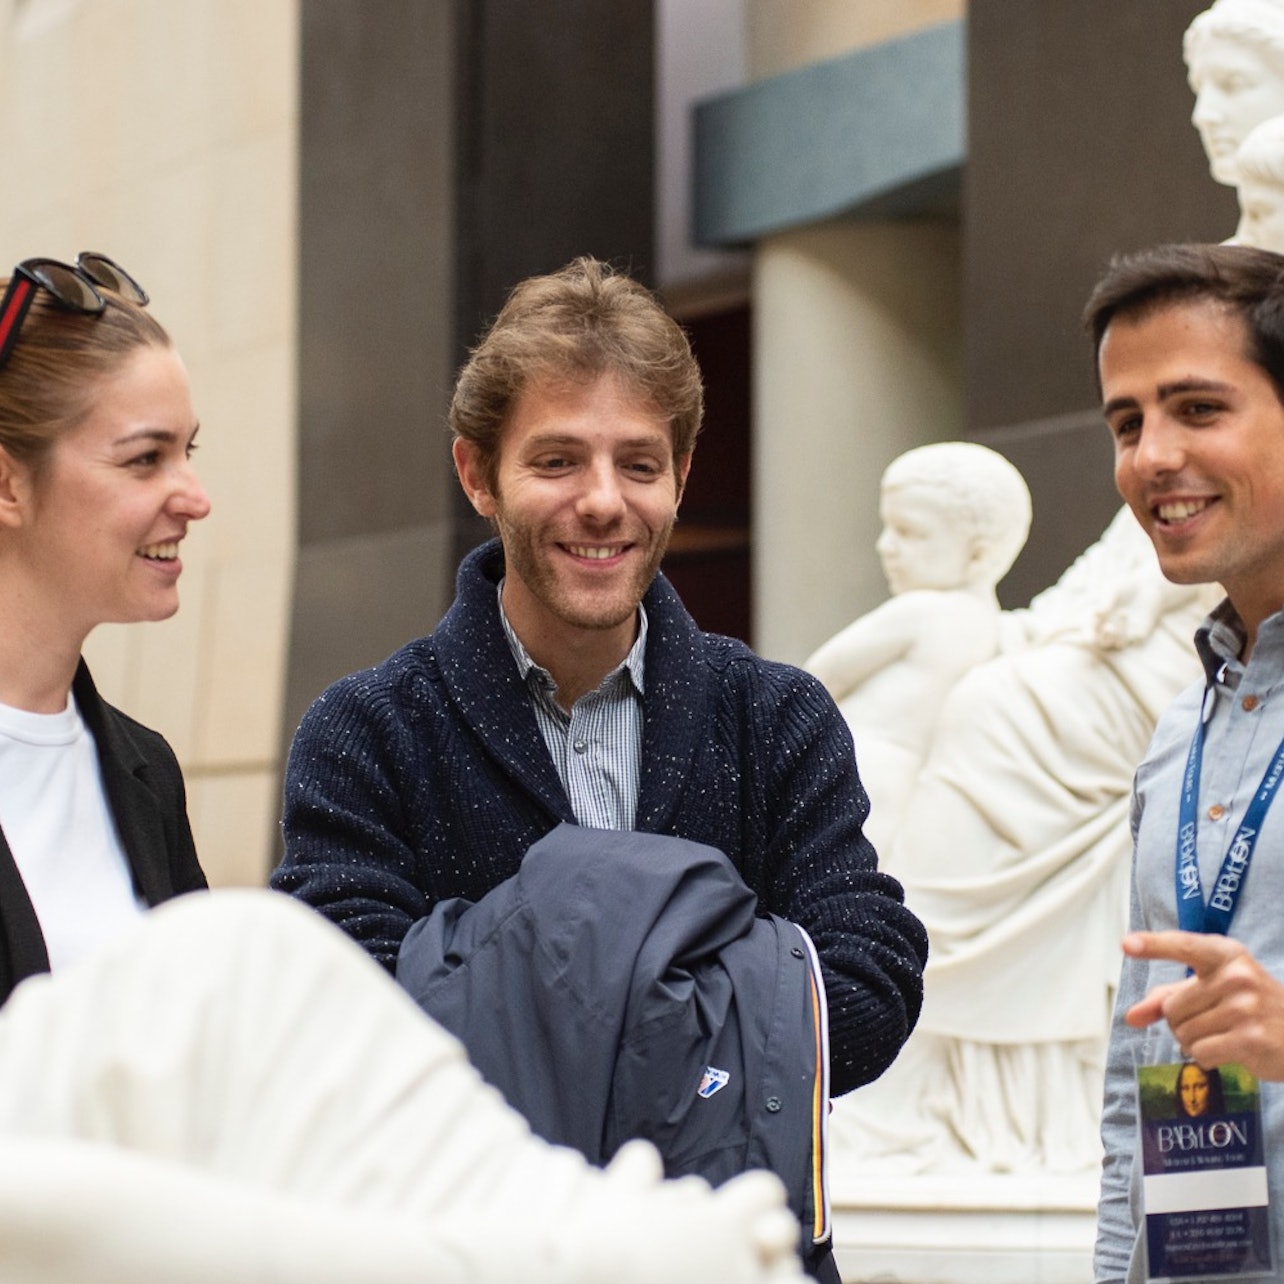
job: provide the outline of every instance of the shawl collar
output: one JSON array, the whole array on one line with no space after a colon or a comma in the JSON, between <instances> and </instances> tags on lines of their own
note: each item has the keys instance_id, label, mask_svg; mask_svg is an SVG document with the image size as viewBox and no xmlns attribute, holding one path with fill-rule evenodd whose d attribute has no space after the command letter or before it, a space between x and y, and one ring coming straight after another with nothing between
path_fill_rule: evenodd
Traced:
<instances>
[{"instance_id":1,"label":"shawl collar","mask_svg":"<svg viewBox=\"0 0 1284 1284\"><path fill-rule=\"evenodd\" d=\"M530 707L529 693L523 683L498 614L498 583L505 569L500 541L492 539L466 556L458 571L456 599L432 636L442 678L457 708L482 742L488 756L517 781L527 792L540 799L555 819L575 823L575 817Z\"/></svg>"},{"instance_id":2,"label":"shawl collar","mask_svg":"<svg viewBox=\"0 0 1284 1284\"><path fill-rule=\"evenodd\" d=\"M656 833L673 833L697 752L705 742L707 725L712 717L705 639L664 574L658 574L644 597L649 629L646 655L642 759L636 829Z\"/></svg>"},{"instance_id":3,"label":"shawl collar","mask_svg":"<svg viewBox=\"0 0 1284 1284\"><path fill-rule=\"evenodd\" d=\"M459 568L456 599L433 635L443 679L455 703L480 738L488 754L533 795L541 799L555 818L575 824L575 817L539 730L499 618L497 587L505 569L500 541L491 540L468 555ZM709 715L704 638L663 574L655 578L643 599L649 622L645 675L642 769L636 828L653 833L670 830Z\"/></svg>"}]
</instances>

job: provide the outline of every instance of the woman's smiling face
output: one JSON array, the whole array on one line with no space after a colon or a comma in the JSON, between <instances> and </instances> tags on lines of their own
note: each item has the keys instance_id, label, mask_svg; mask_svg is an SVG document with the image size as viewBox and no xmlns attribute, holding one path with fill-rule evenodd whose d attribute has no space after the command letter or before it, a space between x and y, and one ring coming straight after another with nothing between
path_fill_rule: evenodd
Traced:
<instances>
[{"instance_id":1,"label":"woman's smiling face","mask_svg":"<svg viewBox=\"0 0 1284 1284\"><path fill-rule=\"evenodd\" d=\"M60 436L35 468L25 467L23 519L15 533L18 551L34 578L51 618L83 635L99 623L166 619L178 609L177 584L182 568L177 549L191 522L205 518L211 506L190 461L197 427L186 370L174 349L149 345L133 352L116 372L103 378L90 396L90 410L80 423Z\"/></svg>"}]
</instances>

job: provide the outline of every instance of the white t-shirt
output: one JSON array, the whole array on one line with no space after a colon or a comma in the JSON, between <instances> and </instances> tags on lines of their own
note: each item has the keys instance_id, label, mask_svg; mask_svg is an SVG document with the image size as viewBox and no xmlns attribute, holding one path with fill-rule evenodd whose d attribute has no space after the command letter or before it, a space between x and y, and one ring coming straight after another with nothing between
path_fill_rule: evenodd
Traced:
<instances>
[{"instance_id":1,"label":"white t-shirt","mask_svg":"<svg viewBox=\"0 0 1284 1284\"><path fill-rule=\"evenodd\" d=\"M138 921L146 906L135 893L129 866L105 797L95 743L70 697L66 710L55 714L38 714L0 704L0 824L38 918L53 971L89 955Z\"/></svg>"}]
</instances>

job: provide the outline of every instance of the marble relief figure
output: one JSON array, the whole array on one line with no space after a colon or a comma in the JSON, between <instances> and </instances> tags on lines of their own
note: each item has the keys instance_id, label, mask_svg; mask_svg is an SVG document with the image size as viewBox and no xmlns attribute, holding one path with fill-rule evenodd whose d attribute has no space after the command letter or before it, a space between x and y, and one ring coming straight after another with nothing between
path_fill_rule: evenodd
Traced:
<instances>
[{"instance_id":1,"label":"marble relief figure","mask_svg":"<svg viewBox=\"0 0 1284 1284\"><path fill-rule=\"evenodd\" d=\"M1284 4L1277 0L1218 0L1207 10L1196 16L1186 31L1183 48L1190 85L1196 96L1191 119L1200 135L1214 181L1233 186L1238 184L1237 151L1254 127L1275 116L1284 115Z\"/></svg>"},{"instance_id":2,"label":"marble relief figure","mask_svg":"<svg viewBox=\"0 0 1284 1284\"><path fill-rule=\"evenodd\" d=\"M1284 253L1284 115L1266 120L1250 132L1237 153L1238 183L1237 192L1240 210L1240 219L1233 239L1235 243Z\"/></svg>"},{"instance_id":3,"label":"marble relief figure","mask_svg":"<svg viewBox=\"0 0 1284 1284\"><path fill-rule=\"evenodd\" d=\"M959 651L973 660L938 672L939 697L926 702L930 728L923 739L923 709L914 709L918 754L912 770L889 786L873 756L883 751L889 732L863 730L859 686L847 711L871 795L880 855L931 934L923 1016L900 1058L879 1081L835 1104L835 1190L885 1174L1096 1174L1100 1159L1099 1124L1105 1043L1127 909L1130 781L1160 712L1199 672L1191 635L1220 593L1215 586L1176 586L1163 578L1148 538L1122 507L1101 537L1024 610L1001 612L995 653L978 659L971 634ZM1218 0L1191 22L1182 47L1195 100L1192 114L1215 181L1236 187L1242 212L1235 240L1284 253L1284 0ZM859 638L875 610L816 652L816 670L839 696L841 638Z\"/></svg>"},{"instance_id":4,"label":"marble relief figure","mask_svg":"<svg viewBox=\"0 0 1284 1284\"><path fill-rule=\"evenodd\" d=\"M890 800L897 819L880 833L880 857L905 886L908 903L927 924L932 942L920 1025L896 1063L879 1081L834 1104L835 1185L845 1173L910 1172L1088 1172L1099 1162L1098 1128L1105 1039L1124 923L1129 852L1128 803L1133 768L1143 753L1159 712L1198 671L1189 637L1211 602L1208 587L1172 585L1162 577L1149 541L1125 508L1097 541L1025 609L997 613L966 642L987 641L992 650L964 669L942 661L934 694L917 708L932 715L916 765L888 791L877 756L886 746L868 735L857 751L876 817ZM816 652L817 671L827 683L838 673L842 639L860 636L854 624ZM912 675L927 689L927 651ZM956 538L965 549L975 533L964 521ZM889 603L925 590L904 587ZM966 468L954 470L961 490Z\"/></svg>"}]
</instances>

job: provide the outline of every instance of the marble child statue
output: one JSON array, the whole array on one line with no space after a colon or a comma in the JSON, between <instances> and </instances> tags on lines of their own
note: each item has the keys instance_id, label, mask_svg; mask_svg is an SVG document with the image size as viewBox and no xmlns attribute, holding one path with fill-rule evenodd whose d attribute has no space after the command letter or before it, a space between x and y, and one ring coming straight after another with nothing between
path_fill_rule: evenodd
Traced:
<instances>
[{"instance_id":1,"label":"marble child statue","mask_svg":"<svg viewBox=\"0 0 1284 1284\"><path fill-rule=\"evenodd\" d=\"M1284 254L1284 115L1262 123L1252 130L1237 153L1237 165L1239 173L1238 197L1241 214L1234 242Z\"/></svg>"},{"instance_id":2,"label":"marble child statue","mask_svg":"<svg viewBox=\"0 0 1284 1284\"><path fill-rule=\"evenodd\" d=\"M831 1121L836 1197L845 1179L880 1156L900 1171L1094 1173L1101 1157L1097 1129L1109 1008L1126 911L1130 843L1128 805L1132 775L1164 706L1199 672L1190 637L1212 601L1207 586L1172 584L1163 577L1149 541L1129 511L1122 507L1101 537L1024 610L1005 612L1001 652L960 677L941 704L933 738L889 855L911 906L928 927L932 943L921 1023L896 1063L878 1083L837 1103Z\"/></svg>"},{"instance_id":3,"label":"marble child statue","mask_svg":"<svg viewBox=\"0 0 1284 1284\"><path fill-rule=\"evenodd\" d=\"M944 695L962 674L997 653L1002 615L994 589L1024 545L1031 519L1031 499L1022 475L1000 454L976 443L955 441L916 447L893 460L882 477L880 503L883 529L876 546L893 597L859 618L819 648L804 665L828 687L853 733L864 783L872 803L868 831L885 867Z\"/></svg>"},{"instance_id":4,"label":"marble child statue","mask_svg":"<svg viewBox=\"0 0 1284 1284\"><path fill-rule=\"evenodd\" d=\"M1192 118L1209 161L1212 176L1217 182L1233 186L1239 184L1238 150L1254 127L1284 112L1284 4L1279 0L1218 0L1208 9L1196 16L1185 32L1183 49L1191 87L1196 95Z\"/></svg>"}]
</instances>

